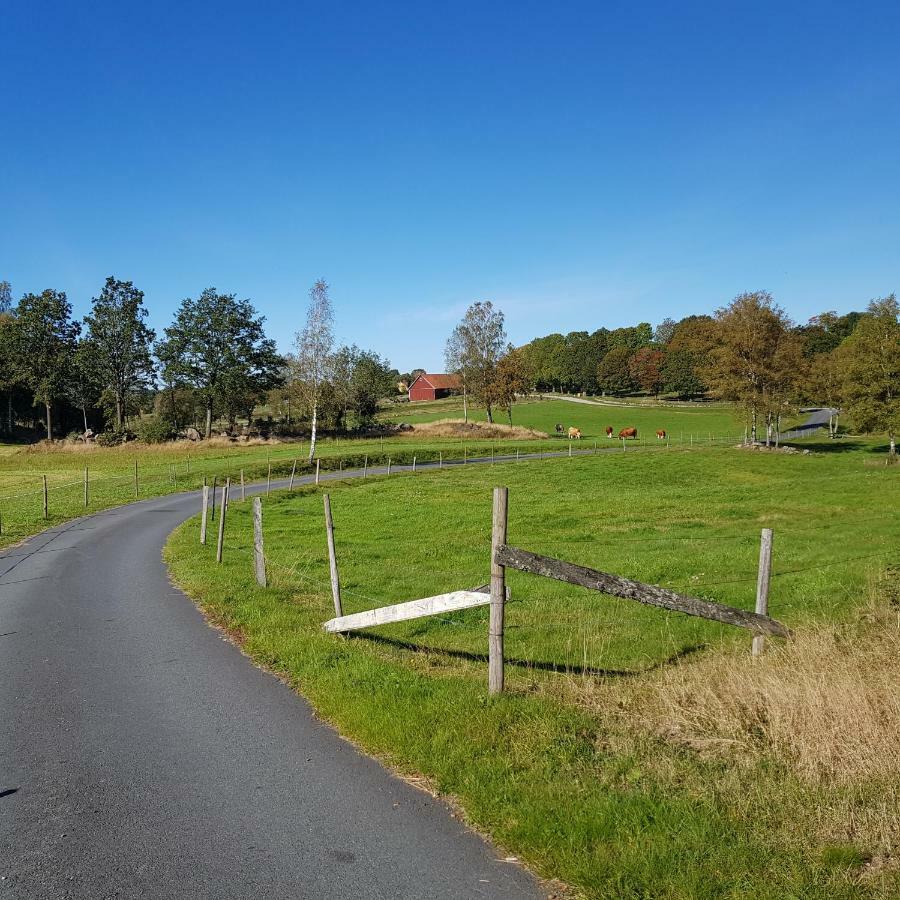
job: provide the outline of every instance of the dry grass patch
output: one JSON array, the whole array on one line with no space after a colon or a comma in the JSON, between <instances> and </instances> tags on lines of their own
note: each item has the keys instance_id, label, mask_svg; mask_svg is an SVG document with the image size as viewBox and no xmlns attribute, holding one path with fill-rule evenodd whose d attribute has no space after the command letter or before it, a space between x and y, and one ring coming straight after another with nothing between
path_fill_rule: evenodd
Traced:
<instances>
[{"instance_id":1,"label":"dry grass patch","mask_svg":"<svg viewBox=\"0 0 900 900\"><path fill-rule=\"evenodd\" d=\"M497 423L467 422L461 419L444 419L415 425L408 434L414 436L466 438L486 440L499 439L525 440L530 439L544 439L548 437L546 433L534 429Z\"/></svg>"},{"instance_id":2,"label":"dry grass patch","mask_svg":"<svg viewBox=\"0 0 900 900\"><path fill-rule=\"evenodd\" d=\"M900 612L887 596L892 577L890 571L872 586L879 598L851 625L804 625L790 642L770 640L764 655L753 659L746 648L732 648L663 669L634 686L635 695L626 706L644 726L674 742L701 752L773 757L787 764L805 781L846 783L898 778L900 772Z\"/></svg>"}]
</instances>

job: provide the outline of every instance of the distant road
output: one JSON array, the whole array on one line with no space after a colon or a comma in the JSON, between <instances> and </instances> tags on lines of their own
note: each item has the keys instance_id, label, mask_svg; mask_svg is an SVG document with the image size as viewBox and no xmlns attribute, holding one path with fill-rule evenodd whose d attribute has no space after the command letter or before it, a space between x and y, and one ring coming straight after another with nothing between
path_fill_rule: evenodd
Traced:
<instances>
[{"instance_id":1,"label":"distant road","mask_svg":"<svg viewBox=\"0 0 900 900\"><path fill-rule=\"evenodd\" d=\"M205 621L190 601L169 582L160 552L171 530L198 510L197 494L181 494L112 509L53 528L0 555L0 885L0 898L307 898L313 900L428 898L525 900L546 896L535 880L519 865L502 861L490 845L454 818L445 804L399 780L317 720L309 705L282 682L257 668Z\"/></svg>"}]
</instances>

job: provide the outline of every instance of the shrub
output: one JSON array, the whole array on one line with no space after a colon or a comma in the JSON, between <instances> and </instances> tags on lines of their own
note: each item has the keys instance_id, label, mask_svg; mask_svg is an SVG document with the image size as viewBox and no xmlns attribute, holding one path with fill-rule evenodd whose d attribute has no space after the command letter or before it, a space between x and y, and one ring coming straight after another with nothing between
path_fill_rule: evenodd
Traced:
<instances>
[{"instance_id":1,"label":"shrub","mask_svg":"<svg viewBox=\"0 0 900 900\"><path fill-rule=\"evenodd\" d=\"M135 431L139 440L149 444L162 443L174 437L174 431L170 422L165 418L155 415L151 415L138 420L135 426Z\"/></svg>"},{"instance_id":2,"label":"shrub","mask_svg":"<svg viewBox=\"0 0 900 900\"><path fill-rule=\"evenodd\" d=\"M96 441L99 446L108 447L120 445L128 440L128 432L123 429L104 432L97 435Z\"/></svg>"}]
</instances>

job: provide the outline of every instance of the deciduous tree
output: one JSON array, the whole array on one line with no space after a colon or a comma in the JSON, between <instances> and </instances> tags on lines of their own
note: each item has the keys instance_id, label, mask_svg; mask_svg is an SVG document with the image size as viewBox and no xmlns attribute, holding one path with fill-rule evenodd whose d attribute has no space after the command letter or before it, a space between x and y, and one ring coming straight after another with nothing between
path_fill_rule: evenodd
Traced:
<instances>
[{"instance_id":1,"label":"deciduous tree","mask_svg":"<svg viewBox=\"0 0 900 900\"><path fill-rule=\"evenodd\" d=\"M85 318L87 349L90 354L91 371L112 400L116 429L121 430L130 400L153 384L155 370L151 354L155 333L146 323L147 311L143 304L143 293L129 281L121 281L109 276L99 296L92 299L92 311Z\"/></svg>"},{"instance_id":2,"label":"deciduous tree","mask_svg":"<svg viewBox=\"0 0 900 900\"><path fill-rule=\"evenodd\" d=\"M318 279L309 291L309 301L305 325L295 336L296 355L294 359L294 377L311 415L311 440L308 461L312 463L315 456L319 408L323 389L331 375L333 342L333 308L329 293L329 285L322 279Z\"/></svg>"},{"instance_id":3,"label":"deciduous tree","mask_svg":"<svg viewBox=\"0 0 900 900\"><path fill-rule=\"evenodd\" d=\"M495 308L490 301L479 301L470 306L461 322L456 327L448 340L445 351L445 360L449 370L459 374L463 381L465 395L470 394L485 406L488 421L492 422L492 409L494 401L492 390L498 362L506 346L506 338L503 313Z\"/></svg>"},{"instance_id":4,"label":"deciduous tree","mask_svg":"<svg viewBox=\"0 0 900 900\"><path fill-rule=\"evenodd\" d=\"M616 346L608 352L601 361L598 367L598 384L606 393L623 393L634 389L634 382L631 376L628 363L632 353L627 346Z\"/></svg>"},{"instance_id":5,"label":"deciduous tree","mask_svg":"<svg viewBox=\"0 0 900 900\"><path fill-rule=\"evenodd\" d=\"M236 393L254 391L258 397L276 382L282 361L275 349L274 342L266 337L263 329L264 317L259 316L249 300L238 301L234 294L218 294L214 288L207 288L197 299L185 298L177 311L173 324L165 329L165 339L157 343L156 352L161 364L163 377L169 387L187 385L195 389L202 400L205 411L205 436L211 436L213 410L217 404L224 408L233 402Z\"/></svg>"},{"instance_id":6,"label":"deciduous tree","mask_svg":"<svg viewBox=\"0 0 900 900\"><path fill-rule=\"evenodd\" d=\"M512 408L518 395L525 393L530 386L525 359L520 349L515 348L510 345L497 363L491 389L493 404L506 411L509 423L512 424Z\"/></svg>"},{"instance_id":7,"label":"deciduous tree","mask_svg":"<svg viewBox=\"0 0 900 900\"><path fill-rule=\"evenodd\" d=\"M52 412L54 402L65 394L81 325L71 320L71 307L64 292L48 289L39 294L26 294L17 305L13 325L11 350L13 369L32 392L35 403L41 403L45 406L47 437L52 441Z\"/></svg>"},{"instance_id":8,"label":"deciduous tree","mask_svg":"<svg viewBox=\"0 0 900 900\"><path fill-rule=\"evenodd\" d=\"M665 354L661 350L645 347L638 350L629 358L628 363L629 372L633 381L637 383L643 390L653 393L658 396L663 384L662 366L665 360Z\"/></svg>"},{"instance_id":9,"label":"deciduous tree","mask_svg":"<svg viewBox=\"0 0 900 900\"><path fill-rule=\"evenodd\" d=\"M839 371L841 376L844 407L857 429L872 432L883 431L888 435L891 458L896 458L896 437L900 424L900 317L900 306L894 294L872 301L851 335L842 343L837 352Z\"/></svg>"},{"instance_id":10,"label":"deciduous tree","mask_svg":"<svg viewBox=\"0 0 900 900\"><path fill-rule=\"evenodd\" d=\"M748 414L752 439L756 441L759 416L773 413L773 404L780 403L786 391L788 370L779 360L786 354L782 345L790 341L791 322L768 291L739 294L729 305L718 310L716 314L718 342L710 351L708 364L704 367L703 377L713 391L723 398L736 401L744 407Z\"/></svg>"}]
</instances>

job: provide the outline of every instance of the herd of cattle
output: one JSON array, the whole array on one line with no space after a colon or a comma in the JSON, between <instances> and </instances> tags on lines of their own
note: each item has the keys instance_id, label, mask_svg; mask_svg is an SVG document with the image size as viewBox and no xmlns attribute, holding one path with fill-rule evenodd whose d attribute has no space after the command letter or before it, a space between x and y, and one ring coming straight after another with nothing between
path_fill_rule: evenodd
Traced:
<instances>
[{"instance_id":1,"label":"herd of cattle","mask_svg":"<svg viewBox=\"0 0 900 900\"><path fill-rule=\"evenodd\" d=\"M622 439L633 439L637 440L638 436L637 428L633 427L627 427L619 430L618 437ZM567 434L569 439L582 439L582 431L576 427L568 427ZM656 433L657 440L666 440L667 434L665 430L659 429ZM563 434L566 430L564 425L560 424L556 424L555 429L557 434ZM606 431L607 438L612 438L614 434L614 430L611 426L607 426Z\"/></svg>"}]
</instances>

